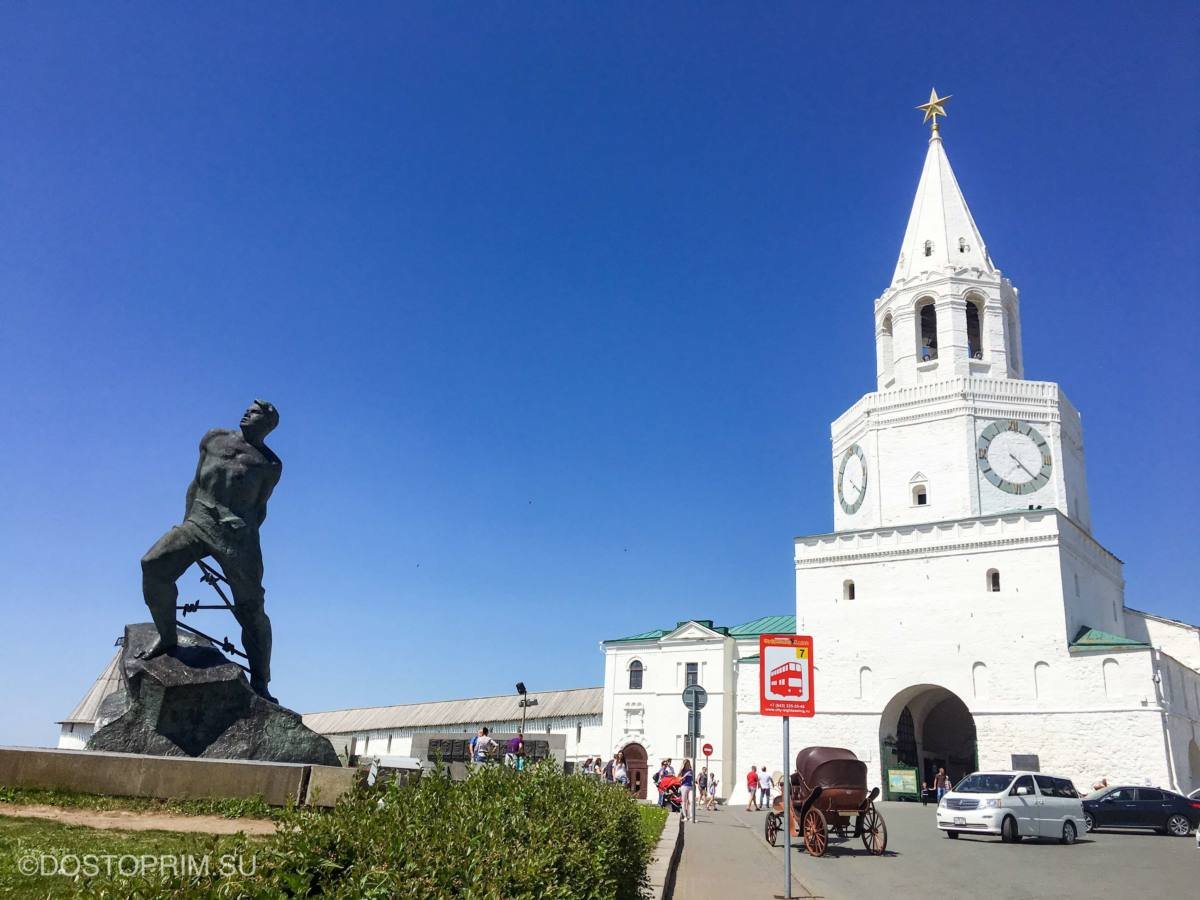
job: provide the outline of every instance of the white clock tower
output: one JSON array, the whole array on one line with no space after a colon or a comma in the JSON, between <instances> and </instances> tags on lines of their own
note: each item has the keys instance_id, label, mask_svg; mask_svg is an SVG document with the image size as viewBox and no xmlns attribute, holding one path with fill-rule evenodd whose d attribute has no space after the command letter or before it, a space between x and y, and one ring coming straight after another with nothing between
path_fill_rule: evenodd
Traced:
<instances>
[{"instance_id":1,"label":"white clock tower","mask_svg":"<svg viewBox=\"0 0 1200 900\"><path fill-rule=\"evenodd\" d=\"M835 531L795 539L797 631L814 637L816 717L798 723L799 743L849 747L868 763L874 781L894 794L944 767L954 779L976 768L1036 768L1071 777L1083 788L1098 776L1148 778L1163 786L1200 786L1200 630L1125 608L1122 563L1092 537L1080 417L1057 384L1024 379L1018 292L996 267L952 171L937 124L946 101L935 94L921 107L934 127L891 284L874 303L877 385L831 425ZM769 750L747 741L747 754Z\"/></svg>"},{"instance_id":2,"label":"white clock tower","mask_svg":"<svg viewBox=\"0 0 1200 900\"><path fill-rule=\"evenodd\" d=\"M834 423L832 430L836 529L841 530L960 518L1032 507L1057 508L1083 529L1090 530L1080 416L1056 383L1023 380L1019 293L994 264L954 175L936 122L944 97L929 112L935 124L891 284L874 303L878 390L865 396Z\"/></svg>"}]
</instances>

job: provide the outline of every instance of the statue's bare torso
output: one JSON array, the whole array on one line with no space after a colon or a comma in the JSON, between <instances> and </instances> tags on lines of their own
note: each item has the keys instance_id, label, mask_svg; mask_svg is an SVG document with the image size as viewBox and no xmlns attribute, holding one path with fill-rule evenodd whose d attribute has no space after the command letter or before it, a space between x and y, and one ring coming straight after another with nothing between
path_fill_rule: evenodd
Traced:
<instances>
[{"instance_id":1,"label":"statue's bare torso","mask_svg":"<svg viewBox=\"0 0 1200 900\"><path fill-rule=\"evenodd\" d=\"M213 513L222 530L229 528L236 530L246 527L256 531L266 516L266 503L281 476L282 464L278 457L264 444L255 445L246 440L241 431L214 429L206 434L200 443L200 457L195 476L188 492L186 518L208 529L213 524Z\"/></svg>"}]
</instances>

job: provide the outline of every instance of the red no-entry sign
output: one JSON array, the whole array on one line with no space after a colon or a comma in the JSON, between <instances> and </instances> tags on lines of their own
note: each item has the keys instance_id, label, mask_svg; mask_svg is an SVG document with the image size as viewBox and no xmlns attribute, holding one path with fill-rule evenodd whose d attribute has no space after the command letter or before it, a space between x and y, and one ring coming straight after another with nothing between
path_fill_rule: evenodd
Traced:
<instances>
[{"instance_id":1,"label":"red no-entry sign","mask_svg":"<svg viewBox=\"0 0 1200 900\"><path fill-rule=\"evenodd\" d=\"M702 752L704 756L708 757L713 754L713 746L709 743L707 743L702 746Z\"/></svg>"}]
</instances>

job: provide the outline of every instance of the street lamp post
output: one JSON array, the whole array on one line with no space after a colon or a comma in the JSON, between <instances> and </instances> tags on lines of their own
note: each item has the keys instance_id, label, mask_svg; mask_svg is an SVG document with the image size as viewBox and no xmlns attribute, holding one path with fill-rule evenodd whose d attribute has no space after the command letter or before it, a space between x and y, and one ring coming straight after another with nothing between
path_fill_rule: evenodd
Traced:
<instances>
[{"instance_id":1,"label":"street lamp post","mask_svg":"<svg viewBox=\"0 0 1200 900\"><path fill-rule=\"evenodd\" d=\"M517 682L516 689L521 698L519 705L522 710L522 725L521 730L522 740L524 740L524 733L526 725L527 708L538 705L538 700L535 698L529 698L524 682Z\"/></svg>"}]
</instances>

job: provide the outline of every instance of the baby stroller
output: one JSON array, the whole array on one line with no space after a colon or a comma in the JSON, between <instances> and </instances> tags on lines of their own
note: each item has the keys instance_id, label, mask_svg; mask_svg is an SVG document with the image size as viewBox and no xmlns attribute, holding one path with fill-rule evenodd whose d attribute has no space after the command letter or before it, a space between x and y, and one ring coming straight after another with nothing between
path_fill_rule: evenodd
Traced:
<instances>
[{"instance_id":1,"label":"baby stroller","mask_svg":"<svg viewBox=\"0 0 1200 900\"><path fill-rule=\"evenodd\" d=\"M657 785L666 807L672 812L678 813L681 809L681 789L682 780L679 776L667 775L659 778Z\"/></svg>"}]
</instances>

